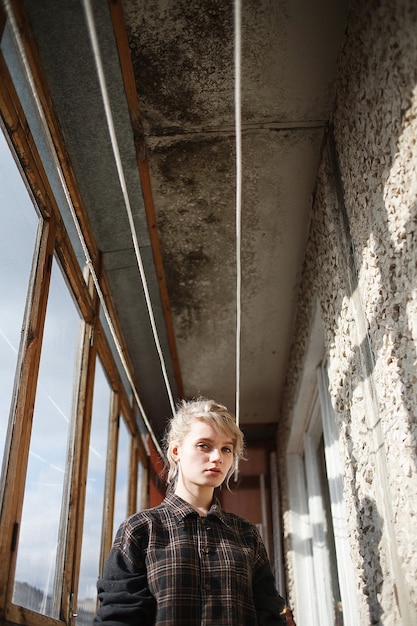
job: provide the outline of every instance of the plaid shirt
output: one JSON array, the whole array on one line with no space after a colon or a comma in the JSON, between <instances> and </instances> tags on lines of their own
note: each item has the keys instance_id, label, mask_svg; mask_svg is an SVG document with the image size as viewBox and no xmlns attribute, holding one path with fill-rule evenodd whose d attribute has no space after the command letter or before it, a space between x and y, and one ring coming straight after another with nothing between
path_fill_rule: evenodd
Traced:
<instances>
[{"instance_id":1,"label":"plaid shirt","mask_svg":"<svg viewBox=\"0 0 417 626\"><path fill-rule=\"evenodd\" d=\"M287 622L280 614L285 602L278 594L264 545L255 526L236 515L224 512L216 499L206 517L200 517L192 507L170 492L159 506L136 514L124 522L119 529L105 567L103 577L97 584L101 603L95 622L104 626L217 626L278 626Z\"/></svg>"}]
</instances>

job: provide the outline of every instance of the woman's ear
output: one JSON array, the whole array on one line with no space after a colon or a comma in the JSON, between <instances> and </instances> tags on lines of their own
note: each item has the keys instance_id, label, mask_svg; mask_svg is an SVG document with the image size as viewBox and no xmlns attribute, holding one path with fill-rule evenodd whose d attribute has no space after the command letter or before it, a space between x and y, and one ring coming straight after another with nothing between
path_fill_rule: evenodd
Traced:
<instances>
[{"instance_id":1,"label":"woman's ear","mask_svg":"<svg viewBox=\"0 0 417 626\"><path fill-rule=\"evenodd\" d=\"M171 450L171 454L172 458L175 462L178 462L179 460L179 449L178 445L175 444L172 448Z\"/></svg>"}]
</instances>

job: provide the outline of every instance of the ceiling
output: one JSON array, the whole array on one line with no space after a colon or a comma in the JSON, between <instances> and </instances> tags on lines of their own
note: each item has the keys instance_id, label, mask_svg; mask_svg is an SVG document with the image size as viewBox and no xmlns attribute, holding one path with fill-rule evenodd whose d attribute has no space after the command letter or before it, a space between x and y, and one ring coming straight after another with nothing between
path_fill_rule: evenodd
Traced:
<instances>
[{"instance_id":1,"label":"ceiling","mask_svg":"<svg viewBox=\"0 0 417 626\"><path fill-rule=\"evenodd\" d=\"M173 398L208 395L234 409L236 381L236 177L234 17L232 0L129 0L94 3L93 21L100 57L94 56L83 0L24 0L25 7L68 152L94 232L124 335L143 407L158 437L170 413L170 404L146 304L126 209L126 198L133 211L135 228L164 361ZM267 435L279 419L312 198L323 139L332 113L338 62L347 23L348 0L243 0L241 23L242 212L241 243L240 422L252 437ZM117 144L112 142L97 73L97 57L102 64ZM118 149L125 193L115 158Z\"/></svg>"}]
</instances>

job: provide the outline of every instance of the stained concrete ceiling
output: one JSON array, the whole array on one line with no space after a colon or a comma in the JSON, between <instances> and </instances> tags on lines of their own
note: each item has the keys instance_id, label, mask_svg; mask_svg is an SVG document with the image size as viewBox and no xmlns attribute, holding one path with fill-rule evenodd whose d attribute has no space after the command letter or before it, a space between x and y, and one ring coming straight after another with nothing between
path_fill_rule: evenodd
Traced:
<instances>
[{"instance_id":1,"label":"stained concrete ceiling","mask_svg":"<svg viewBox=\"0 0 417 626\"><path fill-rule=\"evenodd\" d=\"M236 144L234 124L234 17L232 0L118 0L110 3L94 3L93 14L129 200L132 207L157 327L174 399L204 394L235 408L236 291ZM242 296L240 422L253 434L264 432L279 419L311 205L323 137L330 120L337 76L337 66L348 17L348 0L243 0L241 33L242 195ZM104 264L147 417L159 436L171 409L148 316L98 79L82 0L24 0L24 4L39 52L53 103ZM153 203L163 267L156 267L137 162L138 151L149 169ZM134 71L133 85L140 109L140 119L132 119L132 100L126 97L121 68ZM176 347L169 346L170 326L161 297L161 272L166 283ZM118 57L125 35L131 55Z\"/></svg>"}]
</instances>

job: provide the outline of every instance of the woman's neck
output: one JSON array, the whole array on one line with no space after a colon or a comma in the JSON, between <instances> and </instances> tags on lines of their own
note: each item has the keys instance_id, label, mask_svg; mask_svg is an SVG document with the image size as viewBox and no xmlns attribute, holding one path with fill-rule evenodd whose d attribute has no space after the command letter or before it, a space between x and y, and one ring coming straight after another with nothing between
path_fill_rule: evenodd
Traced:
<instances>
[{"instance_id":1,"label":"woman's neck","mask_svg":"<svg viewBox=\"0 0 417 626\"><path fill-rule=\"evenodd\" d=\"M202 489L192 489L188 488L179 480L174 493L185 501L198 512L200 516L206 516L212 504L214 492L214 489L210 488Z\"/></svg>"}]
</instances>

